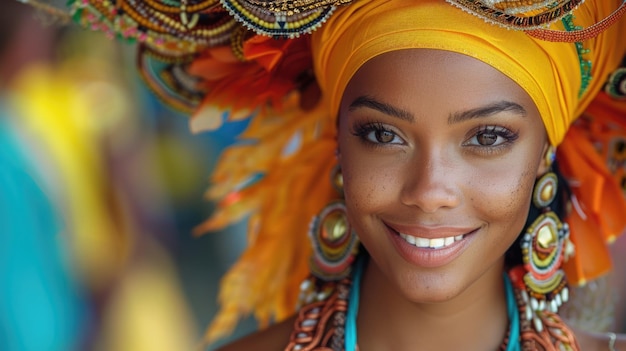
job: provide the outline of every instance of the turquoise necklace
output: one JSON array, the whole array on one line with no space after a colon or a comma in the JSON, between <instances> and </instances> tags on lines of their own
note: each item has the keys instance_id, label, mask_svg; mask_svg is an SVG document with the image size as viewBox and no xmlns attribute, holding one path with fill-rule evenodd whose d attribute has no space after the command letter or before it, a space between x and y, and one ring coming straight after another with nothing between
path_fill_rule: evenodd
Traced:
<instances>
[{"instance_id":1,"label":"turquoise necklace","mask_svg":"<svg viewBox=\"0 0 626 351\"><path fill-rule=\"evenodd\" d=\"M360 293L360 286L364 263L366 261L364 257L360 257L355 263L354 268L352 287L349 294L348 307L345 326L345 340L344 351L355 351L357 343L356 318L358 312ZM504 278L508 317L511 322L510 328L509 341L507 345L506 351L521 351L520 342L510 342L513 340L519 340L520 330L519 317L519 313L511 281L507 274L503 274Z\"/></svg>"}]
</instances>

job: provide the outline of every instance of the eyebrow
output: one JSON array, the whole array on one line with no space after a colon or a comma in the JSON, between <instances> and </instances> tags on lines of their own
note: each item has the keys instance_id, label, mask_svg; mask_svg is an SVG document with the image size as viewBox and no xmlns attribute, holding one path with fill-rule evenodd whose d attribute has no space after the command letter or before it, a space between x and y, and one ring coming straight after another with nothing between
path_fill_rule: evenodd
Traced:
<instances>
[{"instance_id":1,"label":"eyebrow","mask_svg":"<svg viewBox=\"0 0 626 351\"><path fill-rule=\"evenodd\" d=\"M489 104L485 106L451 114L448 118L448 124L454 124L476 118L486 117L503 112L513 112L523 117L527 116L527 111L520 105L514 102L504 100ZM349 111L353 111L360 108L368 108L373 109L385 114L405 120L413 123L415 119L411 113L387 103L379 101L372 97L364 95L357 98L349 105Z\"/></svg>"},{"instance_id":2,"label":"eyebrow","mask_svg":"<svg viewBox=\"0 0 626 351\"><path fill-rule=\"evenodd\" d=\"M349 106L349 111L353 111L360 108L368 108L373 109L385 114L405 120L410 122L414 122L415 118L411 113L404 110L400 108L395 107L390 104L379 101L374 98L370 96L360 96L353 101Z\"/></svg>"},{"instance_id":3,"label":"eyebrow","mask_svg":"<svg viewBox=\"0 0 626 351\"><path fill-rule=\"evenodd\" d=\"M492 103L485 106L461 112L452 113L448 118L448 124L453 124L458 123L472 119L477 118L490 116L502 112L513 112L523 117L527 116L527 111L520 105L514 102L508 101L501 101Z\"/></svg>"}]
</instances>

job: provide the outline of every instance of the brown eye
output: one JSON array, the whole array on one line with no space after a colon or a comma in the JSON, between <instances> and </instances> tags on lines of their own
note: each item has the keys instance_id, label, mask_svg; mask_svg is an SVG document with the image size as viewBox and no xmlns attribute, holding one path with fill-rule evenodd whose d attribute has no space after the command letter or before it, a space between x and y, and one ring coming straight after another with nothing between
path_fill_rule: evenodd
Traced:
<instances>
[{"instance_id":1,"label":"brown eye","mask_svg":"<svg viewBox=\"0 0 626 351\"><path fill-rule=\"evenodd\" d=\"M395 136L392 132L385 130L379 130L375 132L375 136L376 140L380 143L389 143L393 141Z\"/></svg>"},{"instance_id":2,"label":"brown eye","mask_svg":"<svg viewBox=\"0 0 626 351\"><path fill-rule=\"evenodd\" d=\"M519 136L518 132L514 132L507 128L500 126L481 126L477 131L476 129L469 131L470 137L462 144L465 146L472 147L485 150L490 149L497 148L511 144L517 140Z\"/></svg>"},{"instance_id":3,"label":"brown eye","mask_svg":"<svg viewBox=\"0 0 626 351\"><path fill-rule=\"evenodd\" d=\"M399 145L404 143L403 139L395 132L390 128L381 123L375 122L373 123L369 123L362 125L355 125L353 134L358 137L369 143L374 144L380 145L387 144L397 144Z\"/></svg>"},{"instance_id":4,"label":"brown eye","mask_svg":"<svg viewBox=\"0 0 626 351\"><path fill-rule=\"evenodd\" d=\"M476 136L478 144L485 146L488 146L493 145L497 142L498 135L494 133L487 132L485 133L481 133Z\"/></svg>"}]
</instances>

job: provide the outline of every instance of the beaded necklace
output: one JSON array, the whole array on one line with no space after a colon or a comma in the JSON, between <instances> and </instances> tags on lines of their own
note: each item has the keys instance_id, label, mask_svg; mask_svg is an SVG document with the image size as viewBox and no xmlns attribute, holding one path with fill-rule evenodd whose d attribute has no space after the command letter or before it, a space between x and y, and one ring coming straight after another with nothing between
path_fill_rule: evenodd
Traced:
<instances>
[{"instance_id":1,"label":"beaded necklace","mask_svg":"<svg viewBox=\"0 0 626 351\"><path fill-rule=\"evenodd\" d=\"M358 350L357 340L356 321L359 306L360 290L360 286L365 258L361 257L356 263L354 267L353 284L349 294L348 307L345 325L345 339L344 351ZM499 349L509 351L520 351L521 347L519 342L508 342L511 340L519 340L520 332L519 314L516 299L511 281L506 272L503 276L504 280L507 306L507 313L510 323L508 335Z\"/></svg>"},{"instance_id":2,"label":"beaded necklace","mask_svg":"<svg viewBox=\"0 0 626 351\"><path fill-rule=\"evenodd\" d=\"M285 351L358 351L356 331L356 316L358 311L360 284L365 258L359 257L353 264L351 277L336 281L323 281L312 275L303 282L301 289L302 304L299 310L290 339ZM542 323L535 323L529 305L529 299L522 282L514 280L511 274L504 277L508 316L511 323L508 334L498 351L517 351L522 350L545 351L576 351L580 349L571 330L563 322L558 315L550 311L543 311L536 316ZM515 340L510 344L509 340Z\"/></svg>"}]
</instances>

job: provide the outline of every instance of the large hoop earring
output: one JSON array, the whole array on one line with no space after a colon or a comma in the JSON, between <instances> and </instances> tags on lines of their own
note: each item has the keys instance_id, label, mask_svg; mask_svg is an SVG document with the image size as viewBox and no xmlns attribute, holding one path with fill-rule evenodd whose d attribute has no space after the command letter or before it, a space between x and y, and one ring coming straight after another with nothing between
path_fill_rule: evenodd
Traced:
<instances>
[{"instance_id":1,"label":"large hoop earring","mask_svg":"<svg viewBox=\"0 0 626 351\"><path fill-rule=\"evenodd\" d=\"M532 203L540 210L540 214L527 228L521 239L521 246L523 266L515 270L515 280L525 288L522 292L522 298L528 306L525 317L529 321L533 322L537 331L543 330L543 324L539 315L545 311L557 313L560 306L570 298L565 273L561 268L569 243L569 227L567 223L563 223L554 211L549 207L556 197L558 185L558 179L555 173L551 171L541 176L536 182L533 192Z\"/></svg>"}]
</instances>

